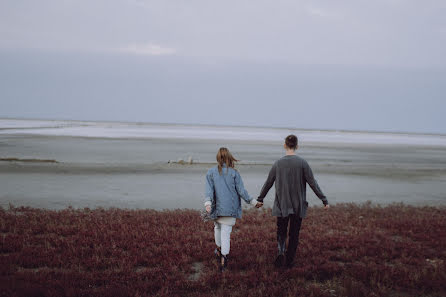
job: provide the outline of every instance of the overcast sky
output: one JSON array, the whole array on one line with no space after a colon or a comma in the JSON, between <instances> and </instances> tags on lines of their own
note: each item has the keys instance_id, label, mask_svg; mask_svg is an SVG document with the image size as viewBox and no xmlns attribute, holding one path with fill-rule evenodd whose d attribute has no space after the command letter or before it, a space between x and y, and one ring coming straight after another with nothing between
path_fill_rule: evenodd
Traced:
<instances>
[{"instance_id":1,"label":"overcast sky","mask_svg":"<svg viewBox=\"0 0 446 297\"><path fill-rule=\"evenodd\" d=\"M132 0L1 0L0 5L0 117L41 118L244 125L328 129L399 131L446 133L446 1L393 0L255 1L164 0L160 1Z\"/></svg>"}]
</instances>

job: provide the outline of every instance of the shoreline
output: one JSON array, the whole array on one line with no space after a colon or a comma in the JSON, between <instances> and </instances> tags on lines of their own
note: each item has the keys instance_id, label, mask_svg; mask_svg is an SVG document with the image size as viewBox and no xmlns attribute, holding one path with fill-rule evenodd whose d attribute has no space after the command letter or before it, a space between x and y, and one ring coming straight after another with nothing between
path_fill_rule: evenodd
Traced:
<instances>
[{"instance_id":1,"label":"shoreline","mask_svg":"<svg viewBox=\"0 0 446 297\"><path fill-rule=\"evenodd\" d=\"M100 206L90 207L77 207L69 205L63 208L56 208L36 207L24 205L17 205L10 203L6 206L2 206L0 203L0 211L13 214L20 215L25 211L39 211L60 212L73 211L77 212L92 211L94 212L99 211L127 211L134 212L147 211L157 213L168 213L191 212L200 212L202 209L194 208L178 208L164 209L142 208L132 208L111 206L107 207ZM323 205L312 205L308 207L307 211L329 211L333 208L344 208L348 207L355 208L362 208L381 209L401 207L401 208L426 209L433 209L441 211L446 211L446 204L430 205L432 204L409 204L402 202L391 202L384 204L375 202L368 200L370 201L358 202L341 202L333 204L329 204L330 206L329 210L325 210ZM242 211L243 215L250 214L254 212L266 212L271 213L273 207L265 206L259 209L253 208L246 205L242 204Z\"/></svg>"}]
</instances>

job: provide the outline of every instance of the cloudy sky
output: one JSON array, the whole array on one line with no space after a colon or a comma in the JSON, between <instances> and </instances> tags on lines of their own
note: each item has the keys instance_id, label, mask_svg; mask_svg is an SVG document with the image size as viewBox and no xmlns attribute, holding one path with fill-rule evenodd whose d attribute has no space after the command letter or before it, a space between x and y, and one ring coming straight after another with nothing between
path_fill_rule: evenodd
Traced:
<instances>
[{"instance_id":1,"label":"cloudy sky","mask_svg":"<svg viewBox=\"0 0 446 297\"><path fill-rule=\"evenodd\" d=\"M1 0L0 5L0 117L74 119L269 126L282 127L446 133L446 50L446 1L393 0L253 1L164 0L160 1L136 0Z\"/></svg>"}]
</instances>

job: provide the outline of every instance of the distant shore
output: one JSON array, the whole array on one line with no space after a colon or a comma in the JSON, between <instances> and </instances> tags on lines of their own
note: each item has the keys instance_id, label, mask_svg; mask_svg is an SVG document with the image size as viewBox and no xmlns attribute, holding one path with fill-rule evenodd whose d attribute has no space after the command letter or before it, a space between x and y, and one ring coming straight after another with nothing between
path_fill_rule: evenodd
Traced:
<instances>
[{"instance_id":1,"label":"distant shore","mask_svg":"<svg viewBox=\"0 0 446 297\"><path fill-rule=\"evenodd\" d=\"M398 132L360 131L314 129L256 127L176 124L139 123L123 122L103 122L56 120L33 120L0 118L0 135L7 135L12 134L29 135L65 136L107 138L136 139L158 138L165 139L180 139L242 141L272 142L282 141L285 136L291 133L298 135L301 140L308 144L315 145L337 145L341 144L354 145L402 145L446 147L446 135L429 133L425 134L420 133Z\"/></svg>"},{"instance_id":2,"label":"distant shore","mask_svg":"<svg viewBox=\"0 0 446 297\"><path fill-rule=\"evenodd\" d=\"M219 125L211 124L189 123L175 123L161 122L139 121L119 121L97 120L84 120L64 119L34 118L4 117L0 117L0 130L17 129L23 128L24 129L28 129L22 125L27 122L40 123L76 123L91 124L95 123L116 124L126 124L142 126L147 125L174 126L207 127L238 128L245 128L286 130L309 131L334 132L359 133L395 134L412 135L446 136L446 134L442 133L421 132L392 130L385 131L377 130L360 130L350 129L306 128L279 126L270 127L272 126L250 125ZM48 128L56 127L54 125L49 125Z\"/></svg>"}]
</instances>

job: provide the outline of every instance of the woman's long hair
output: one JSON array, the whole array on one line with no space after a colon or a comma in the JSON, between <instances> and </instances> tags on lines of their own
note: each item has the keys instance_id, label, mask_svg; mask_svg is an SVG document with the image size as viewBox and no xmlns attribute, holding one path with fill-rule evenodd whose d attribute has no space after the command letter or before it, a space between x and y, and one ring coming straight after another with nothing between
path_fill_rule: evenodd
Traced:
<instances>
[{"instance_id":1,"label":"woman's long hair","mask_svg":"<svg viewBox=\"0 0 446 297\"><path fill-rule=\"evenodd\" d=\"M218 152L216 157L218 164L218 169L220 174L221 174L224 162L226 164L228 168L234 168L235 164L238 160L234 158L227 148L223 147L221 147Z\"/></svg>"}]
</instances>

